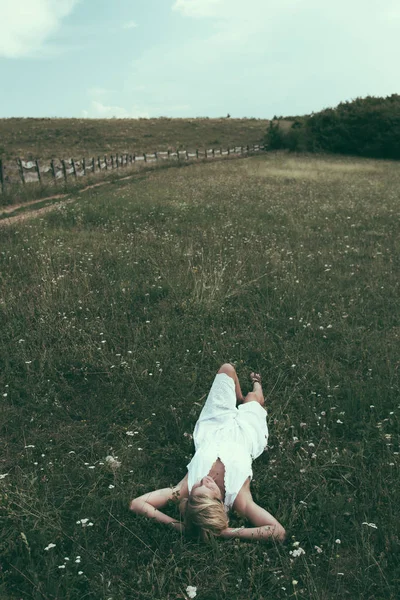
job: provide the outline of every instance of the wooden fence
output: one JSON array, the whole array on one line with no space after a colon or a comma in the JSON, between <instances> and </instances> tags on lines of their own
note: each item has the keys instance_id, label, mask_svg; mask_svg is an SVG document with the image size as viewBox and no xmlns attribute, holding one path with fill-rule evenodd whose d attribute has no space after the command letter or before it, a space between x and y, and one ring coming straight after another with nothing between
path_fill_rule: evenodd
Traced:
<instances>
[{"instance_id":1,"label":"wooden fence","mask_svg":"<svg viewBox=\"0 0 400 600\"><path fill-rule=\"evenodd\" d=\"M59 179L66 182L71 179L76 179L94 173L110 171L116 169L120 169L140 163L151 163L163 160L193 160L213 158L220 156L238 155L265 150L265 146L254 145L238 146L226 149L218 148L190 151L186 150L164 151L157 151L153 153L131 154L127 153L79 159L52 159L45 164L37 159L26 161L20 158L10 161L6 161L0 158L0 192L5 193L8 186L19 183L23 185L31 183L39 183L43 185L52 183L56 184Z\"/></svg>"}]
</instances>

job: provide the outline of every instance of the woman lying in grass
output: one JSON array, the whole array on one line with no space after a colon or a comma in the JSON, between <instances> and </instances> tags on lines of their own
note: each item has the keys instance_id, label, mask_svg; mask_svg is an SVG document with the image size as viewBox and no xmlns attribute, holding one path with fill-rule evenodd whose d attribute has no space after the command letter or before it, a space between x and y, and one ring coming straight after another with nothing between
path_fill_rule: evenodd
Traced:
<instances>
[{"instance_id":1,"label":"woman lying in grass","mask_svg":"<svg viewBox=\"0 0 400 600\"><path fill-rule=\"evenodd\" d=\"M147 493L131 501L130 508L133 512L150 517L206 542L214 535L224 538L264 539L272 538L285 540L285 531L281 524L268 512L253 501L249 486L252 475L252 461L263 453L268 439L268 430L260 375L252 373L253 391L243 398L235 368L229 363L222 365L217 374L195 427L193 436L196 452L187 467L189 473L173 488L166 488ZM255 527L233 529L229 527L228 513L230 509L249 520ZM178 502L183 519L183 524L158 510L170 500Z\"/></svg>"}]
</instances>

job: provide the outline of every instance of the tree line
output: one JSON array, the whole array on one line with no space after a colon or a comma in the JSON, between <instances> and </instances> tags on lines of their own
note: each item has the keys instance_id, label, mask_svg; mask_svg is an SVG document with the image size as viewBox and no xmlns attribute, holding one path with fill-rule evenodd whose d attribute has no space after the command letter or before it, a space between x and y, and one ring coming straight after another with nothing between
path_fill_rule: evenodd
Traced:
<instances>
[{"instance_id":1,"label":"tree line","mask_svg":"<svg viewBox=\"0 0 400 600\"><path fill-rule=\"evenodd\" d=\"M270 121L264 142L268 149L279 149L283 148L299 152L329 152L375 158L394 159L400 159L400 95L394 94L385 98L370 96L340 103L336 108L329 108L310 115L295 117L289 129L281 127L280 119Z\"/></svg>"}]
</instances>

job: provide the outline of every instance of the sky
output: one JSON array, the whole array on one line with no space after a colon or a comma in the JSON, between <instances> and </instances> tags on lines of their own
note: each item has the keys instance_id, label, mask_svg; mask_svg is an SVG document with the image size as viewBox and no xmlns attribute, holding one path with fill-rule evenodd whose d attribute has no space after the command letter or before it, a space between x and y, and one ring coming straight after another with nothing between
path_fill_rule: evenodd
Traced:
<instances>
[{"instance_id":1,"label":"sky","mask_svg":"<svg viewBox=\"0 0 400 600\"><path fill-rule=\"evenodd\" d=\"M400 92L400 0L75 0L0 0L0 117L74 117L78 118L225 117L228 113L234 118L268 118L309 114L360 97L389 95Z\"/></svg>"}]
</instances>

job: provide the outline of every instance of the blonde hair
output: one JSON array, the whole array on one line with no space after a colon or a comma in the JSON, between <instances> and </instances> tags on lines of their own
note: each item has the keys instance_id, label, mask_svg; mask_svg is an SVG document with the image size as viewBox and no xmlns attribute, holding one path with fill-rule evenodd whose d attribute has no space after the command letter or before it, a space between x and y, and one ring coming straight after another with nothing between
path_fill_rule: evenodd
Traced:
<instances>
[{"instance_id":1,"label":"blonde hair","mask_svg":"<svg viewBox=\"0 0 400 600\"><path fill-rule=\"evenodd\" d=\"M194 496L190 494L188 498L183 498L180 502L180 510L184 515L184 519L185 533L190 537L199 539L204 542L209 542L212 537L220 535L221 532L228 527L229 521L221 500L202 494Z\"/></svg>"}]
</instances>

